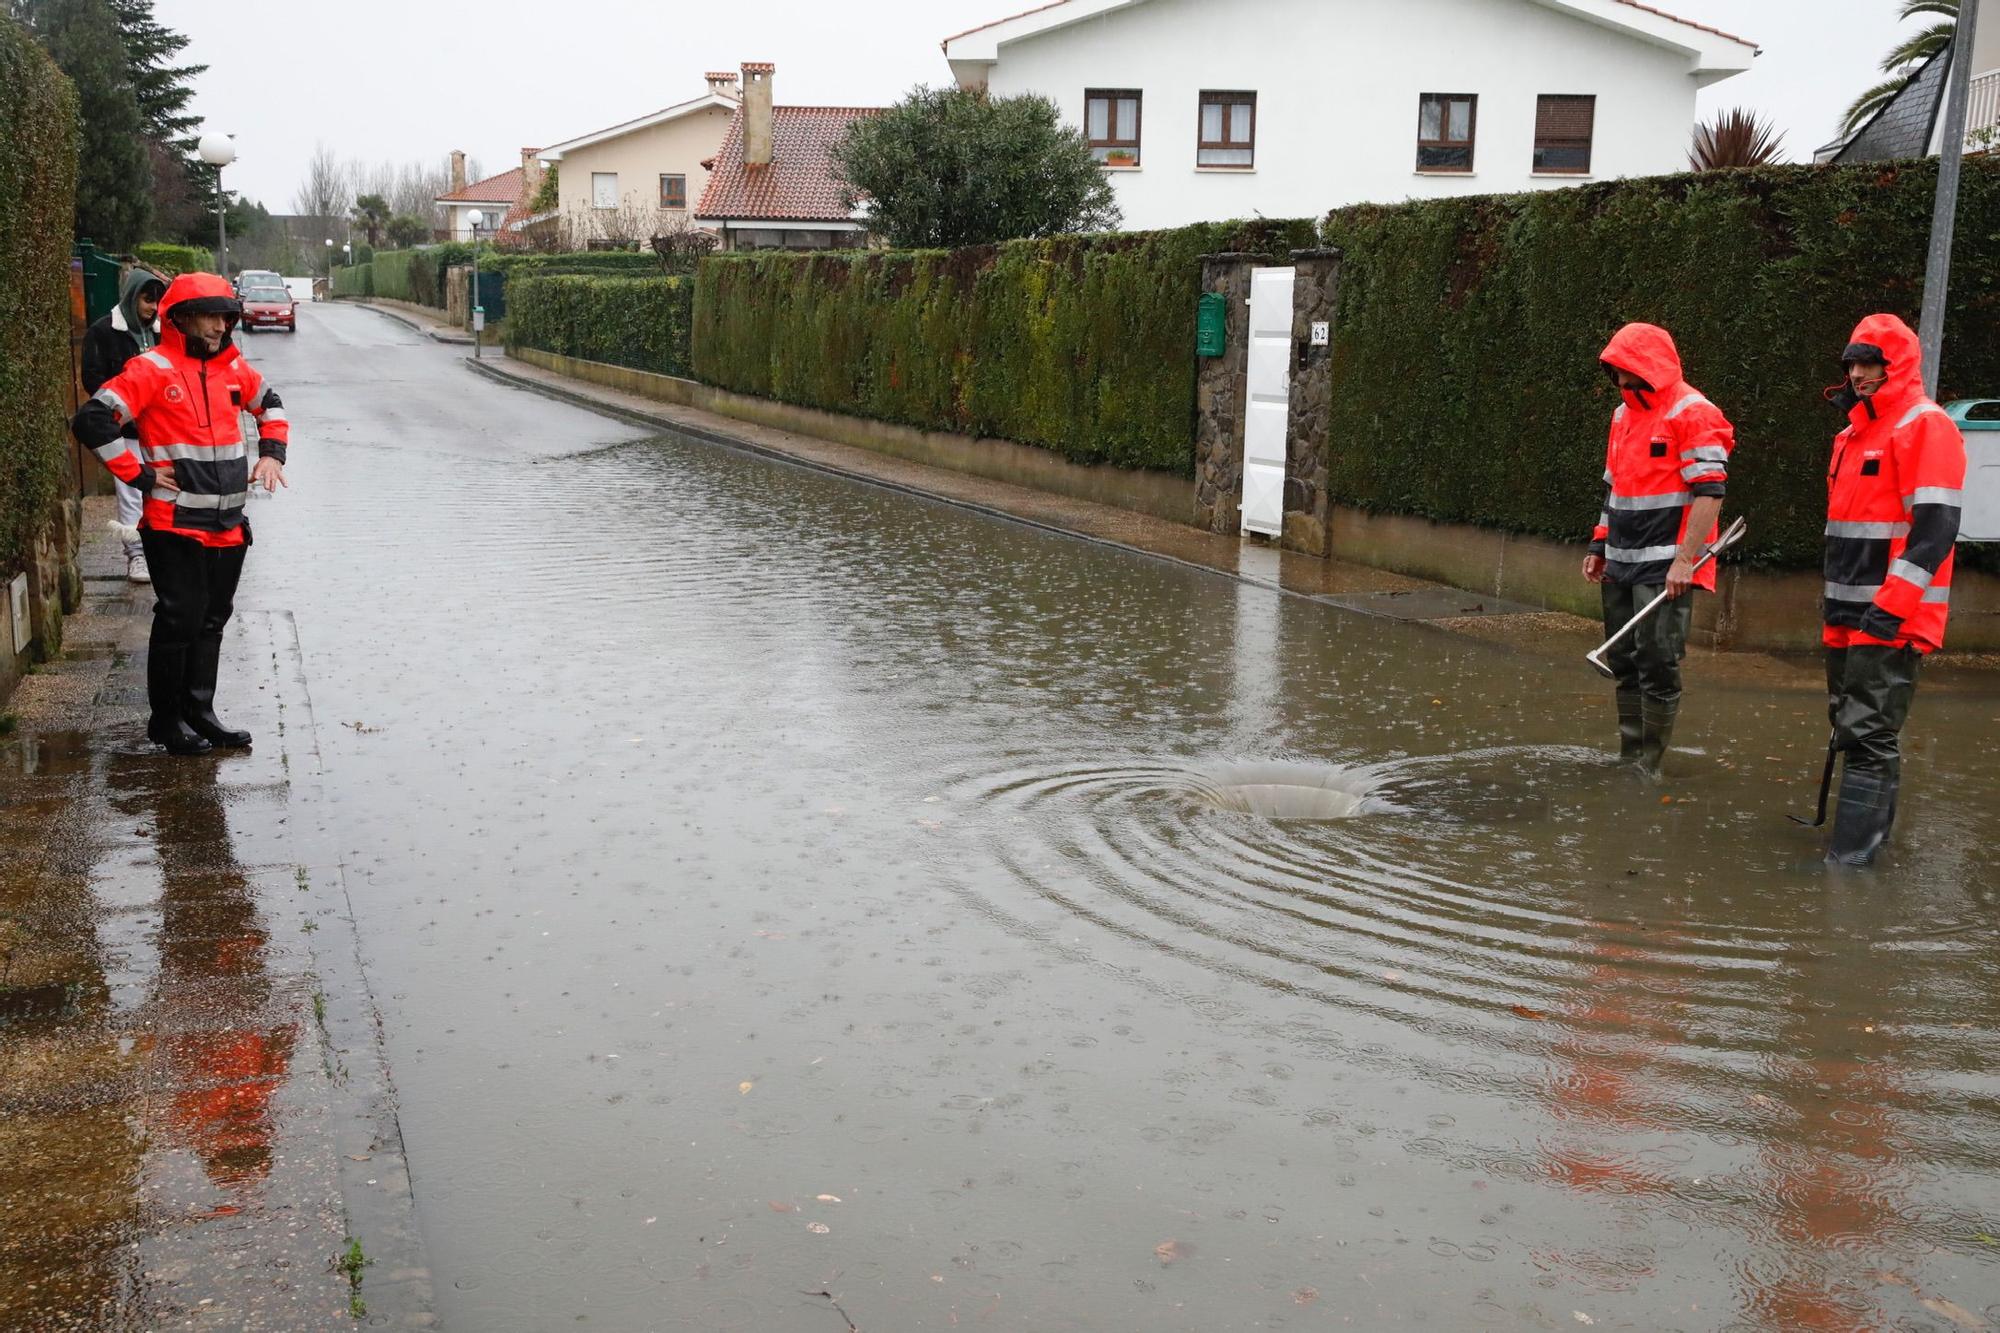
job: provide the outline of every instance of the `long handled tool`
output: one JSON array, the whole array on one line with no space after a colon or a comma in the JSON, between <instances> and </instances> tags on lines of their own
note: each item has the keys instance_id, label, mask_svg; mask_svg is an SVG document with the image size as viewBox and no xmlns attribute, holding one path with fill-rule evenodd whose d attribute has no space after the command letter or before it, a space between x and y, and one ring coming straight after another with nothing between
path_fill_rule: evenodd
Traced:
<instances>
[{"instance_id":1,"label":"long handled tool","mask_svg":"<svg viewBox=\"0 0 2000 1333\"><path fill-rule=\"evenodd\" d=\"M1627 623L1596 649L1586 655L1586 660L1602 675L1610 679L1615 674L1603 659L1605 653L1631 633L1670 597L1664 587L1660 594L1633 615ZM1706 564L1742 538L1747 528L1747 520L1739 515L1732 524L1704 548L1699 558L1693 562L1692 571L1698 571Z\"/></svg>"}]
</instances>

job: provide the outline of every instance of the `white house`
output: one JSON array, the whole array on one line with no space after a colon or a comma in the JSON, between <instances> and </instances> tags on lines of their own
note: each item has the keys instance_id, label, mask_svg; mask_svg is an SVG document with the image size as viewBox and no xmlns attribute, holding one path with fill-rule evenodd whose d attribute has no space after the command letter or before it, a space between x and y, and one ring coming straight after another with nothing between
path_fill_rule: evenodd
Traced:
<instances>
[{"instance_id":1,"label":"white house","mask_svg":"<svg viewBox=\"0 0 2000 1333\"><path fill-rule=\"evenodd\" d=\"M1128 228L1140 229L1235 217L1306 217L1349 203L1564 186L1580 181L1685 170L1699 89L1747 69L1756 53L1754 43L1632 0L1115 0L1059 0L946 39L942 46L958 84L1002 95L1037 92L1054 100L1067 120L1082 128L1111 175Z\"/></svg>"}]
</instances>

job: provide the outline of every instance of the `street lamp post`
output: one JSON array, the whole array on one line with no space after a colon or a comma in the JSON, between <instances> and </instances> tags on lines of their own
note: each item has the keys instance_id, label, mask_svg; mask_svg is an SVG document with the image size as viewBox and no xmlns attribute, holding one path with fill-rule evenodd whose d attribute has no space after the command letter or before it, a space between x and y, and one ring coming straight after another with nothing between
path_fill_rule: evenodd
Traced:
<instances>
[{"instance_id":1,"label":"street lamp post","mask_svg":"<svg viewBox=\"0 0 2000 1333\"><path fill-rule=\"evenodd\" d=\"M333 249L334 241L330 238L325 238L324 242L326 261L326 281L325 296L330 299L332 293L331 289L333 261L334 254Z\"/></svg>"},{"instance_id":2,"label":"street lamp post","mask_svg":"<svg viewBox=\"0 0 2000 1333\"><path fill-rule=\"evenodd\" d=\"M216 168L216 182L218 225L218 244L217 261L220 275L226 278L228 274L226 244L225 197L222 186L222 168L234 160L236 149L230 136L218 132L204 134L197 145L202 160Z\"/></svg>"},{"instance_id":3,"label":"street lamp post","mask_svg":"<svg viewBox=\"0 0 2000 1333\"><path fill-rule=\"evenodd\" d=\"M472 233L472 268L469 315L473 341L475 359L481 359L481 343L483 331L483 308L480 304L478 273L479 254L478 249L479 231L485 220L483 211L475 209L468 212L467 221Z\"/></svg>"}]
</instances>

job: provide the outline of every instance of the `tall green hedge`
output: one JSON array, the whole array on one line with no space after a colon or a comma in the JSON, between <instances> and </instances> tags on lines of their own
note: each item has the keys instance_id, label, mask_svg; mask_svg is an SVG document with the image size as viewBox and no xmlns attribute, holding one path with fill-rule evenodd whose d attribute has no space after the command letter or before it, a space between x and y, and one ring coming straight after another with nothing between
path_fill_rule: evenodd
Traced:
<instances>
[{"instance_id":1,"label":"tall green hedge","mask_svg":"<svg viewBox=\"0 0 2000 1333\"><path fill-rule=\"evenodd\" d=\"M655 276L663 272L660 260L650 251L581 251L552 253L532 252L487 252L482 254L481 269L511 277L516 274L593 274L607 276Z\"/></svg>"},{"instance_id":2,"label":"tall green hedge","mask_svg":"<svg viewBox=\"0 0 2000 1333\"><path fill-rule=\"evenodd\" d=\"M78 162L77 96L70 83L17 23L0 18L0 163L0 328L7 330L8 349L0 358L0 576L20 569L57 496L68 444L65 419L70 376L70 247Z\"/></svg>"},{"instance_id":3,"label":"tall green hedge","mask_svg":"<svg viewBox=\"0 0 2000 1333\"><path fill-rule=\"evenodd\" d=\"M381 297L431 306L440 306L436 262L428 248L402 251L377 251L370 262L372 273L372 295Z\"/></svg>"},{"instance_id":4,"label":"tall green hedge","mask_svg":"<svg viewBox=\"0 0 2000 1333\"><path fill-rule=\"evenodd\" d=\"M524 275L518 272L507 283L506 339L509 347L528 347L574 357L684 377L690 373L689 339L694 293L694 282L680 277L602 277L583 275Z\"/></svg>"},{"instance_id":5,"label":"tall green hedge","mask_svg":"<svg viewBox=\"0 0 2000 1333\"><path fill-rule=\"evenodd\" d=\"M1004 438L1052 449L1076 461L1192 473L1194 327L1202 254L1231 249L1282 255L1315 242L1311 223L1270 221L1195 225L1167 231L1027 240L954 251L722 255L704 259L698 269L693 348L696 378L733 390L913 426Z\"/></svg>"},{"instance_id":6,"label":"tall green hedge","mask_svg":"<svg viewBox=\"0 0 2000 1333\"><path fill-rule=\"evenodd\" d=\"M331 292L338 297L368 298L375 294L372 262L344 266L336 266L332 271Z\"/></svg>"},{"instance_id":7,"label":"tall green hedge","mask_svg":"<svg viewBox=\"0 0 2000 1333\"><path fill-rule=\"evenodd\" d=\"M1824 520L1824 474L1830 437L1844 422L1821 398L1854 322L1871 311L1893 311L1916 325L1935 182L1935 162L1845 167L1802 166L1646 179L1515 196L1466 198L1336 210L1324 224L1325 238L1345 251L1335 346L1330 479L1335 499L1367 508L1576 540L1586 537L1599 505L1606 426L1617 397L1596 364L1607 337L1626 320L1657 322L1673 332L1689 378L1726 412L1738 430L1727 509L1750 516L1746 555L1765 563L1806 567L1818 563ZM2000 159L1966 159L1940 397L2000 393Z\"/></svg>"},{"instance_id":8,"label":"tall green hedge","mask_svg":"<svg viewBox=\"0 0 2000 1333\"><path fill-rule=\"evenodd\" d=\"M144 242L134 248L134 258L142 265L171 277L190 272L215 272L214 252L204 247L162 242Z\"/></svg>"}]
</instances>

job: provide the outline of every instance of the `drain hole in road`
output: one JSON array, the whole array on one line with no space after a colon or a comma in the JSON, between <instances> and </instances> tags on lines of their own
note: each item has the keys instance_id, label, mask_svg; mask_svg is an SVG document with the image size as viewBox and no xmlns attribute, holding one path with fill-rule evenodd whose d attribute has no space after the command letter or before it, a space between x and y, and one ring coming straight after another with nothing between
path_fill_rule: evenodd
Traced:
<instances>
[{"instance_id":1,"label":"drain hole in road","mask_svg":"<svg viewBox=\"0 0 2000 1333\"><path fill-rule=\"evenodd\" d=\"M1380 807L1369 803L1374 782L1369 776L1351 770L1303 764L1263 763L1220 766L1204 774L1196 793L1205 804L1230 812L1250 814L1276 821L1331 821L1355 817Z\"/></svg>"}]
</instances>

